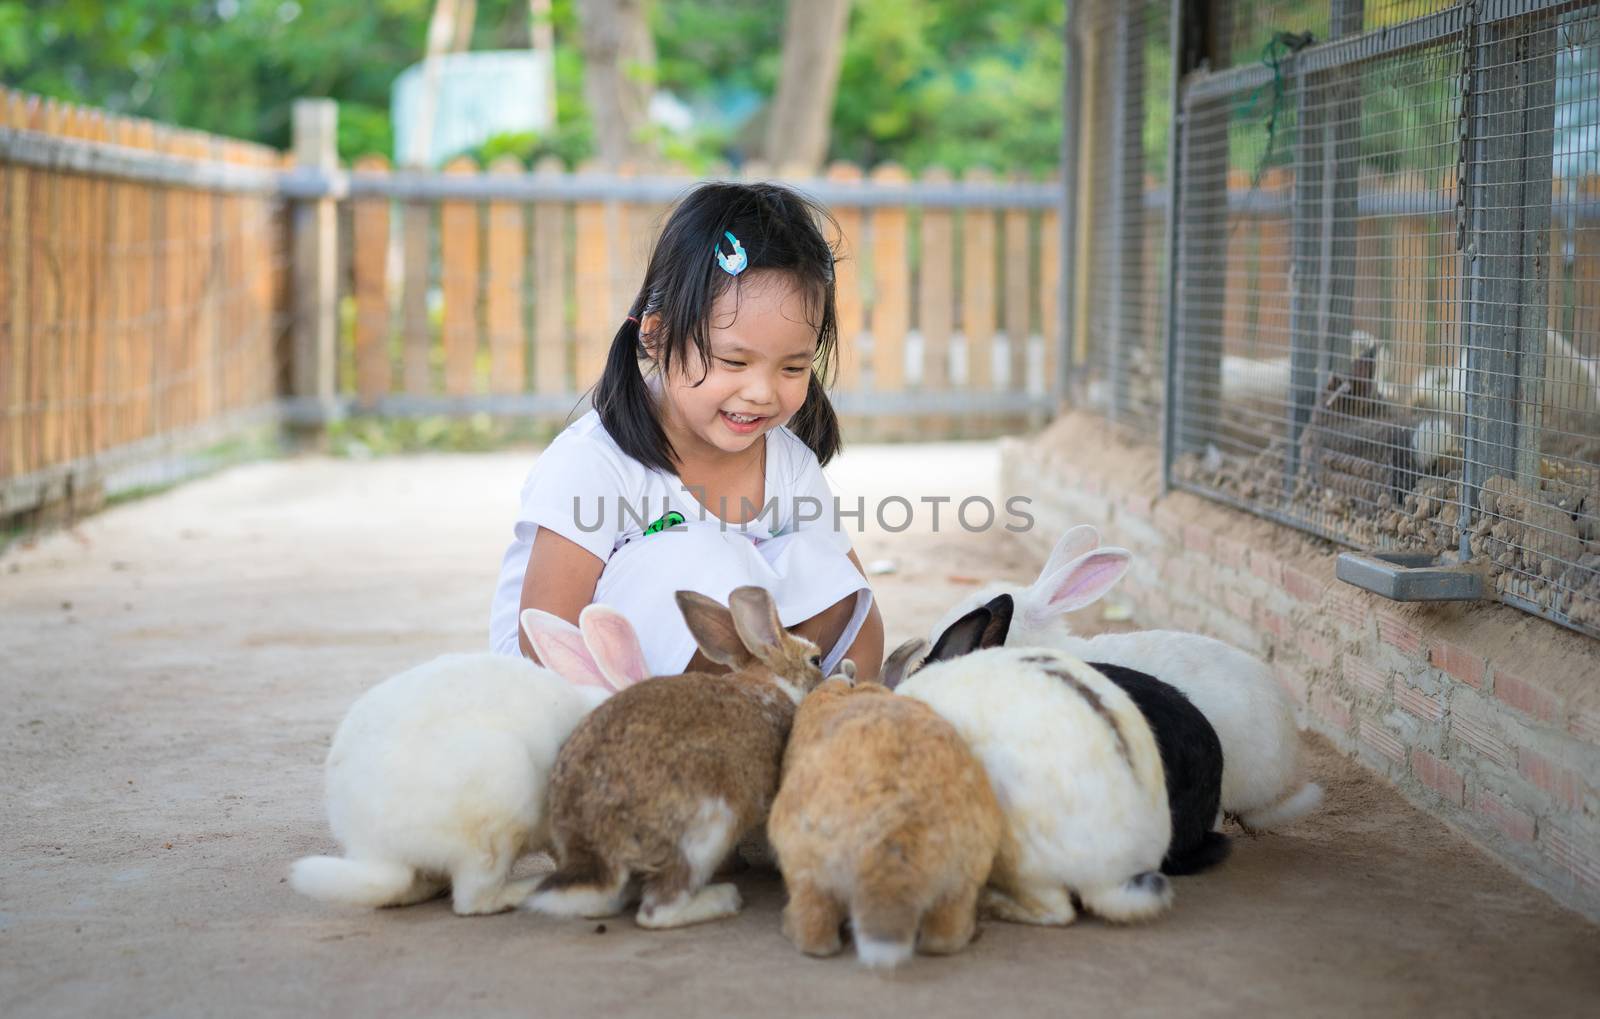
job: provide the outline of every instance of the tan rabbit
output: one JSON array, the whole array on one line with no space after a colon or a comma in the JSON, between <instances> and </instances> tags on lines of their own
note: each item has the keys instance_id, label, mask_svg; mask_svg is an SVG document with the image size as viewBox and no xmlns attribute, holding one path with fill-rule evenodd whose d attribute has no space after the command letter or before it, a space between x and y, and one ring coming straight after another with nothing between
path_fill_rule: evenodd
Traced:
<instances>
[{"instance_id":1,"label":"tan rabbit","mask_svg":"<svg viewBox=\"0 0 1600 1019\"><path fill-rule=\"evenodd\" d=\"M703 654L733 671L652 678L622 690L586 717L559 752L550 781L550 818L558 869L543 880L526 905L533 910L554 915L607 916L622 912L639 888L638 924L645 927L676 927L737 914L741 901L733 884L706 885L709 878L740 837L764 823L777 787L783 752L798 702L822 680L818 646L783 629L768 591L748 585L732 591L728 609L702 595L680 590L676 600Z\"/></svg>"},{"instance_id":2,"label":"tan rabbit","mask_svg":"<svg viewBox=\"0 0 1600 1019\"><path fill-rule=\"evenodd\" d=\"M859 961L871 967L893 967L907 960L915 947L932 954L954 953L970 942L976 931L976 904L997 853L1004 826L1003 816L983 767L954 728L924 703L895 695L882 684L833 677L811 694L799 708L767 830L790 896L783 920L785 935L807 955L831 955L840 949L839 926L849 916Z\"/></svg>"}]
</instances>

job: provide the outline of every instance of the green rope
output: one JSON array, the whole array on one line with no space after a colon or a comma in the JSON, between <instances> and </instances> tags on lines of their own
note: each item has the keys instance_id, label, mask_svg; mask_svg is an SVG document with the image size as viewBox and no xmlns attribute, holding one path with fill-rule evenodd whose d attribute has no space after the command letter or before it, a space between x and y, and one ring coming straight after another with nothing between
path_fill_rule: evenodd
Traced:
<instances>
[{"instance_id":1,"label":"green rope","mask_svg":"<svg viewBox=\"0 0 1600 1019\"><path fill-rule=\"evenodd\" d=\"M1272 71L1272 104L1266 116L1266 144L1252 177L1251 192L1257 191L1275 150L1279 119L1284 107L1287 95L1287 80L1284 70L1285 63L1294 55L1313 44L1314 38L1311 32L1297 33L1277 31L1263 48L1261 63ZM1252 91L1247 104L1240 112L1241 119L1251 117L1259 103L1264 84Z\"/></svg>"}]
</instances>

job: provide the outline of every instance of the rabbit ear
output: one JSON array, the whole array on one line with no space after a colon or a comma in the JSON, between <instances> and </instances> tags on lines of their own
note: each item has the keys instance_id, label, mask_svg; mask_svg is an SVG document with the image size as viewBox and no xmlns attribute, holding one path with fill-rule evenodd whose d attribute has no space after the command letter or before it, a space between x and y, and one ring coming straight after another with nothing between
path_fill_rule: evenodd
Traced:
<instances>
[{"instance_id":1,"label":"rabbit ear","mask_svg":"<svg viewBox=\"0 0 1600 1019\"><path fill-rule=\"evenodd\" d=\"M735 589L729 596L729 608L737 631L745 647L753 653L778 647L785 633L770 594L763 587L747 585Z\"/></svg>"},{"instance_id":2,"label":"rabbit ear","mask_svg":"<svg viewBox=\"0 0 1600 1019\"><path fill-rule=\"evenodd\" d=\"M1131 554L1125 549L1106 547L1079 557L1035 586L1043 598L1037 613L1047 616L1071 612L1093 603L1106 594L1125 574L1131 562Z\"/></svg>"},{"instance_id":3,"label":"rabbit ear","mask_svg":"<svg viewBox=\"0 0 1600 1019\"><path fill-rule=\"evenodd\" d=\"M1051 576L1058 570L1082 556L1092 552L1100 546L1100 536L1093 526L1084 524L1069 528L1057 541L1040 572L1039 577L1041 581Z\"/></svg>"},{"instance_id":4,"label":"rabbit ear","mask_svg":"<svg viewBox=\"0 0 1600 1019\"><path fill-rule=\"evenodd\" d=\"M980 637L979 648L986 648L1003 646L1009 633L1015 606L1014 600L1010 594L1000 594L982 606L991 613L991 620Z\"/></svg>"},{"instance_id":5,"label":"rabbit ear","mask_svg":"<svg viewBox=\"0 0 1600 1019\"><path fill-rule=\"evenodd\" d=\"M579 622L583 641L600 671L611 686L619 690L650 677L650 672L635 630L626 617L616 609L599 603L590 603L580 614Z\"/></svg>"},{"instance_id":6,"label":"rabbit ear","mask_svg":"<svg viewBox=\"0 0 1600 1019\"><path fill-rule=\"evenodd\" d=\"M578 628L560 617L538 609L528 608L521 613L520 621L542 665L554 671L573 686L595 686L609 691L616 689L606 678L590 653Z\"/></svg>"},{"instance_id":7,"label":"rabbit ear","mask_svg":"<svg viewBox=\"0 0 1600 1019\"><path fill-rule=\"evenodd\" d=\"M712 661L737 670L752 658L736 629L733 616L728 609L709 597L692 591L679 590L674 597L687 625L701 652Z\"/></svg>"},{"instance_id":8,"label":"rabbit ear","mask_svg":"<svg viewBox=\"0 0 1600 1019\"><path fill-rule=\"evenodd\" d=\"M920 638L914 638L903 643L895 649L884 663L880 672L879 682L890 690L894 689L921 664L928 647L927 642Z\"/></svg>"},{"instance_id":9,"label":"rabbit ear","mask_svg":"<svg viewBox=\"0 0 1600 1019\"><path fill-rule=\"evenodd\" d=\"M962 656L979 649L982 645L983 638L993 622L993 614L987 607L979 607L969 612L953 623L939 635L924 663L943 661Z\"/></svg>"},{"instance_id":10,"label":"rabbit ear","mask_svg":"<svg viewBox=\"0 0 1600 1019\"><path fill-rule=\"evenodd\" d=\"M836 675L842 675L853 684L856 680L857 676L857 671L854 661L848 658L844 658L840 662L837 667Z\"/></svg>"}]
</instances>

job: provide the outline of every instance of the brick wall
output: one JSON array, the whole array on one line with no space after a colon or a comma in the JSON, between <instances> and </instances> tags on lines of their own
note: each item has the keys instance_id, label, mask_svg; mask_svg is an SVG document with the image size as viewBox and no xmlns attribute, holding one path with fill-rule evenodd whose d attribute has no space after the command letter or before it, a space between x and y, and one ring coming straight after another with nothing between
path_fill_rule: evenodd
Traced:
<instances>
[{"instance_id":1,"label":"brick wall","mask_svg":"<svg viewBox=\"0 0 1600 1019\"><path fill-rule=\"evenodd\" d=\"M1560 901L1600 920L1600 643L1503 605L1397 604L1340 583L1333 577L1336 546L1188 493L1159 493L1159 454L1088 415L1067 415L1036 439L1006 441L1002 454L1002 493L1030 496L1036 525L1025 537L1042 554L1067 525L1094 523L1107 541L1133 550L1136 562L1114 596L1131 601L1141 625L1205 632L1267 658L1301 705L1304 722Z\"/></svg>"}]
</instances>

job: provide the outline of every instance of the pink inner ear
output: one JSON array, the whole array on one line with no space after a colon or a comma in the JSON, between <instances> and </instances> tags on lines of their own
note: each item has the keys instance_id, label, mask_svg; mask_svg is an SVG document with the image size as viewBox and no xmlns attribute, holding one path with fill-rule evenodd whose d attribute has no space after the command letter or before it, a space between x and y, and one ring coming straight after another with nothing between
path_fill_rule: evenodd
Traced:
<instances>
[{"instance_id":1,"label":"pink inner ear","mask_svg":"<svg viewBox=\"0 0 1600 1019\"><path fill-rule=\"evenodd\" d=\"M530 635L530 641L543 664L557 673L570 684L581 686L595 686L610 690L616 689L604 677L584 643L580 634L546 630Z\"/></svg>"},{"instance_id":2,"label":"pink inner ear","mask_svg":"<svg viewBox=\"0 0 1600 1019\"><path fill-rule=\"evenodd\" d=\"M1057 612L1069 612L1090 604L1102 597L1123 575L1129 564L1128 553L1117 551L1102 551L1087 555L1066 570L1051 592L1047 604L1049 608Z\"/></svg>"},{"instance_id":3,"label":"pink inner ear","mask_svg":"<svg viewBox=\"0 0 1600 1019\"><path fill-rule=\"evenodd\" d=\"M597 611L595 605L585 610L580 619L589 649L593 654L599 667L613 686L618 689L631 685L649 677L649 671L636 633L626 617L612 609Z\"/></svg>"},{"instance_id":4,"label":"pink inner ear","mask_svg":"<svg viewBox=\"0 0 1600 1019\"><path fill-rule=\"evenodd\" d=\"M1094 551L1099 547L1100 541L1099 534L1093 526L1084 524L1072 527L1058 540L1041 571L1041 576L1047 576L1082 556Z\"/></svg>"}]
</instances>

